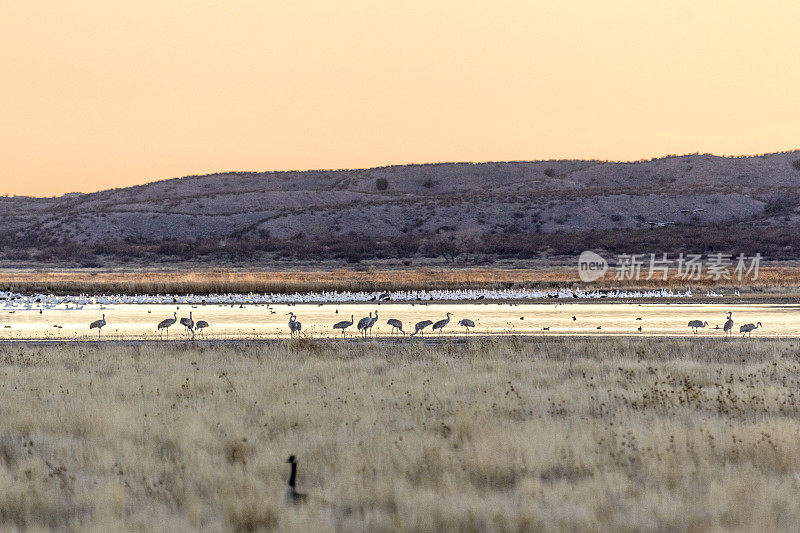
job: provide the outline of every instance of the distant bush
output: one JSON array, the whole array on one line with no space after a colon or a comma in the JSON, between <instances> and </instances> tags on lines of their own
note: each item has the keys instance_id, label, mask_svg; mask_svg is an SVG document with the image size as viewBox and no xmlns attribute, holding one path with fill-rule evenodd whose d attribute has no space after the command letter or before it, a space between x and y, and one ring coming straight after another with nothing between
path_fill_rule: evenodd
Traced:
<instances>
[{"instance_id":1,"label":"distant bush","mask_svg":"<svg viewBox=\"0 0 800 533\"><path fill-rule=\"evenodd\" d=\"M795 193L775 196L768 199L764 207L764 214L766 215L773 216L791 213L797 206L800 201Z\"/></svg>"},{"instance_id":2,"label":"distant bush","mask_svg":"<svg viewBox=\"0 0 800 533\"><path fill-rule=\"evenodd\" d=\"M800 171L800 159L796 159L792 164L792 165L796 170Z\"/></svg>"},{"instance_id":3,"label":"distant bush","mask_svg":"<svg viewBox=\"0 0 800 533\"><path fill-rule=\"evenodd\" d=\"M556 175L556 171L552 167L548 167L544 170L544 174L549 177L553 177Z\"/></svg>"},{"instance_id":4,"label":"distant bush","mask_svg":"<svg viewBox=\"0 0 800 533\"><path fill-rule=\"evenodd\" d=\"M381 177L376 180L375 184L378 191L384 191L388 189L388 181L384 178Z\"/></svg>"},{"instance_id":5,"label":"distant bush","mask_svg":"<svg viewBox=\"0 0 800 533\"><path fill-rule=\"evenodd\" d=\"M432 188L434 185L432 179L428 178L422 183L423 187L427 188L428 189Z\"/></svg>"}]
</instances>

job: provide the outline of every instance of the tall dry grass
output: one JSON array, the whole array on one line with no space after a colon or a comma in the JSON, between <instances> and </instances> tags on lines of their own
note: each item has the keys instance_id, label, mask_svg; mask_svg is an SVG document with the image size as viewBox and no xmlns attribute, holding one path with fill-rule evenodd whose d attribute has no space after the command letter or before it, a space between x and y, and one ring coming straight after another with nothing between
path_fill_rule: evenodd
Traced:
<instances>
[{"instance_id":1,"label":"tall dry grass","mask_svg":"<svg viewBox=\"0 0 800 533\"><path fill-rule=\"evenodd\" d=\"M118 345L112 344L0 345L0 520L11 528L316 531L320 530L493 531L564 530L797 530L800 525L800 367L797 341L603 339L583 340L477 339L466 344L356 344L315 341L210 345ZM310 504L291 508L282 502L288 469L283 460L292 452L300 457L299 488L312 496Z\"/></svg>"},{"instance_id":2,"label":"tall dry grass","mask_svg":"<svg viewBox=\"0 0 800 533\"><path fill-rule=\"evenodd\" d=\"M800 282L800 267L763 267L757 280L746 280L740 283L734 280L687 280L677 276L677 271L671 271L666 281L659 274L647 281L645 272L640 280L615 280L616 271L610 270L603 279L588 285L579 281L576 267L554 267L530 269L468 268L428 268L397 270L370 269L362 271L343 269L324 271L247 271L225 270L171 271L108 271L102 270L0 271L0 289L26 293L70 294L200 294L223 293L281 293L335 291L388 291L458 289L544 288L575 287L604 289L699 288L730 288L735 286L761 292L775 288L780 292L795 292Z\"/></svg>"}]
</instances>

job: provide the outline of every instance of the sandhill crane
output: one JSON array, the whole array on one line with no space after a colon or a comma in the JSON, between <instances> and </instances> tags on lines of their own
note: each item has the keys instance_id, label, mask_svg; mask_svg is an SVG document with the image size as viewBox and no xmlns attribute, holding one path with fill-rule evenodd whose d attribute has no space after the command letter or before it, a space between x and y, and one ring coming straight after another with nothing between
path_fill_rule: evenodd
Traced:
<instances>
[{"instance_id":1,"label":"sandhill crane","mask_svg":"<svg viewBox=\"0 0 800 533\"><path fill-rule=\"evenodd\" d=\"M470 319L464 318L465 319L461 319L458 323L459 326L465 327L466 333L467 334L469 334L469 328L473 328L475 327L475 323Z\"/></svg>"},{"instance_id":2,"label":"sandhill crane","mask_svg":"<svg viewBox=\"0 0 800 533\"><path fill-rule=\"evenodd\" d=\"M191 310L188 318L184 317L180 319L179 323L186 328L187 337L190 331L194 335L194 323Z\"/></svg>"},{"instance_id":3,"label":"sandhill crane","mask_svg":"<svg viewBox=\"0 0 800 533\"><path fill-rule=\"evenodd\" d=\"M392 328L391 332L394 333L396 329L397 330L398 330L405 335L405 333L403 329L403 325L401 321L397 319L389 319L387 322L388 325L392 326Z\"/></svg>"},{"instance_id":4,"label":"sandhill crane","mask_svg":"<svg viewBox=\"0 0 800 533\"><path fill-rule=\"evenodd\" d=\"M698 328L703 328L707 326L709 322L705 322L698 320L693 320L688 323L688 327L692 328L695 334L699 333L698 332Z\"/></svg>"},{"instance_id":5,"label":"sandhill crane","mask_svg":"<svg viewBox=\"0 0 800 533\"><path fill-rule=\"evenodd\" d=\"M755 325L751 323L746 324L740 327L740 332L743 333L743 337L746 335L751 336L752 331L759 328L763 325L759 322Z\"/></svg>"},{"instance_id":6,"label":"sandhill crane","mask_svg":"<svg viewBox=\"0 0 800 533\"><path fill-rule=\"evenodd\" d=\"M342 335L344 338L345 334L345 330L349 327L353 325L354 321L354 317L355 316L351 315L351 320L349 321L344 320L344 321L337 322L337 323L333 325L333 329L341 329L342 331Z\"/></svg>"},{"instance_id":7,"label":"sandhill crane","mask_svg":"<svg viewBox=\"0 0 800 533\"><path fill-rule=\"evenodd\" d=\"M422 332L423 337L424 335L424 329L434 323L433 322L429 320L422 320L424 321L417 322L415 325L415 332L410 335L413 336L417 334L418 333Z\"/></svg>"},{"instance_id":8,"label":"sandhill crane","mask_svg":"<svg viewBox=\"0 0 800 533\"><path fill-rule=\"evenodd\" d=\"M303 325L297 320L296 314L295 316L293 312L287 313L290 317L288 324L290 331L290 336L294 336L295 333L299 334Z\"/></svg>"},{"instance_id":9,"label":"sandhill crane","mask_svg":"<svg viewBox=\"0 0 800 533\"><path fill-rule=\"evenodd\" d=\"M364 338L366 338L367 332L371 325L372 321L372 312L370 312L368 317L365 317L359 320L357 324L357 330L363 334Z\"/></svg>"},{"instance_id":10,"label":"sandhill crane","mask_svg":"<svg viewBox=\"0 0 800 533\"><path fill-rule=\"evenodd\" d=\"M195 327L199 332L209 327L209 323L204 320L200 320L196 322Z\"/></svg>"},{"instance_id":11,"label":"sandhill crane","mask_svg":"<svg viewBox=\"0 0 800 533\"><path fill-rule=\"evenodd\" d=\"M286 462L291 465L291 471L285 494L285 499L288 504L297 504L302 503L307 500L307 495L303 493L299 493L296 489L297 461L296 457L294 455L290 455Z\"/></svg>"},{"instance_id":12,"label":"sandhill crane","mask_svg":"<svg viewBox=\"0 0 800 533\"><path fill-rule=\"evenodd\" d=\"M445 319L440 320L435 323L434 323L432 327L433 331L439 330L439 334L441 334L443 328L450 322L450 319L451 313L449 312L445 314L447 315Z\"/></svg>"},{"instance_id":13,"label":"sandhill crane","mask_svg":"<svg viewBox=\"0 0 800 533\"><path fill-rule=\"evenodd\" d=\"M178 313L174 312L174 317L171 319L166 319L162 321L158 324L157 329L158 330L166 329L168 339L168 332L169 328L177 322L177 314ZM163 336L163 331L162 334Z\"/></svg>"},{"instance_id":14,"label":"sandhill crane","mask_svg":"<svg viewBox=\"0 0 800 533\"><path fill-rule=\"evenodd\" d=\"M371 337L372 333L372 327L374 326L378 319L378 312L376 309L375 314L375 315L370 322L369 326L368 327L370 335Z\"/></svg>"},{"instance_id":15,"label":"sandhill crane","mask_svg":"<svg viewBox=\"0 0 800 533\"><path fill-rule=\"evenodd\" d=\"M725 335L732 334L732 330L734 323L732 319L732 312L728 312L727 320L724 324L723 328Z\"/></svg>"},{"instance_id":16,"label":"sandhill crane","mask_svg":"<svg viewBox=\"0 0 800 533\"><path fill-rule=\"evenodd\" d=\"M100 338L101 330L106 324L105 315L106 314L103 314L101 319L95 321L90 324L89 329L98 329L98 339Z\"/></svg>"}]
</instances>

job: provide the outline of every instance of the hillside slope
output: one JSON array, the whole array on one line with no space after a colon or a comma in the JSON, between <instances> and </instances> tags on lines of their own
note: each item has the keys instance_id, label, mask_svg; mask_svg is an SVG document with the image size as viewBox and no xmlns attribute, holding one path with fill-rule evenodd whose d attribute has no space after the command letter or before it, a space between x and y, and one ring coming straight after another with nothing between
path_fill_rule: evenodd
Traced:
<instances>
[{"instance_id":1,"label":"hillside slope","mask_svg":"<svg viewBox=\"0 0 800 533\"><path fill-rule=\"evenodd\" d=\"M646 231L667 236L718 231L750 221L748 226L782 231L796 224L800 170L800 151L730 158L707 155L688 155L628 163L592 161L555 161L470 164L458 163L395 166L361 170L243 173L223 173L166 180L135 187L53 198L0 198L0 233L6 258L67 258L90 253L125 255L136 247L147 247L148 254L173 253L152 247L166 242L194 244L213 255L214 248L242 241L276 244L280 242L325 242L328 246L350 240L369 244L370 240L407 243L395 255L414 255L409 243L455 235L481 240L520 235L537 242L538 252L569 253L549 241L563 241L566 235L628 235ZM675 222L675 227L650 229L646 221ZM693 215L681 214L679 209L705 209Z\"/></svg>"}]
</instances>

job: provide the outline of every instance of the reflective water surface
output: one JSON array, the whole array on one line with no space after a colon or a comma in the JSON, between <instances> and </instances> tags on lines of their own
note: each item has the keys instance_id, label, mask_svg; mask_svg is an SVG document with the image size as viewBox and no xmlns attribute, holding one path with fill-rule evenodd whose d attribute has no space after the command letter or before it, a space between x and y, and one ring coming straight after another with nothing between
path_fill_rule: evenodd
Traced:
<instances>
[{"instance_id":1,"label":"reflective water surface","mask_svg":"<svg viewBox=\"0 0 800 533\"><path fill-rule=\"evenodd\" d=\"M176 313L179 319L192 313L194 321L204 320L211 324L206 330L197 334L195 339L249 339L289 337L288 312L294 312L302 324L302 336L327 337L342 335L331 326L354 315L355 322L347 331L348 338L357 335L356 326L359 319L377 311L378 319L372 331L373 336L389 336L392 328L385 322L390 318L402 320L406 333L414 333L414 323L424 320L439 321L452 312L452 318L441 334L460 336L466 332L457 322L463 318L471 319L477 325L471 333L487 335L610 335L677 336L693 335L687 324L691 320L708 321L708 326L698 331L701 336L721 336L727 312L733 312L734 333L739 334L740 325L762 322L762 327L753 332L753 336L785 337L800 336L800 306L792 304L767 304L613 303L526 303L522 304L494 303L348 303L343 304L251 305L129 305L89 306L76 310L32 310L0 311L0 340L89 340L98 338L97 330L89 331L89 324L105 315L107 325L102 329L101 338L106 340L167 339L167 333L156 331L157 324ZM168 330L169 339L186 339L186 329L177 323ZM426 336L434 334L429 327L422 332Z\"/></svg>"}]
</instances>

